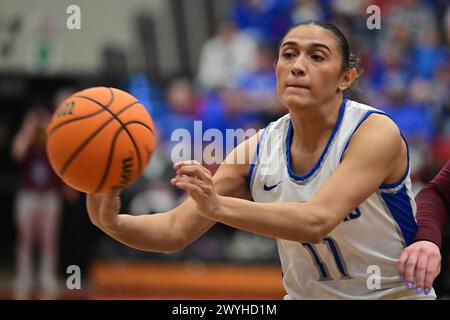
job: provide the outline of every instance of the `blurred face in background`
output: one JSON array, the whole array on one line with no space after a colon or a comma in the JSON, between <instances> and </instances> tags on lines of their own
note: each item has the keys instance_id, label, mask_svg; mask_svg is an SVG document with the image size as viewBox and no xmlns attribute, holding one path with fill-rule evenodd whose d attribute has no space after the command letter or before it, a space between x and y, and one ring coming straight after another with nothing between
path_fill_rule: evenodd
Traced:
<instances>
[{"instance_id":1,"label":"blurred face in background","mask_svg":"<svg viewBox=\"0 0 450 320\"><path fill-rule=\"evenodd\" d=\"M171 110L177 113L187 113L193 110L193 105L195 97L194 98L194 93L188 80L182 79L177 79L170 83L167 94L167 104Z\"/></svg>"},{"instance_id":2,"label":"blurred face in background","mask_svg":"<svg viewBox=\"0 0 450 320\"><path fill-rule=\"evenodd\" d=\"M341 51L337 40L331 32L319 26L313 25L301 25L288 32L282 42L279 51L278 60L276 64L277 93L281 103L289 110L302 107L321 105L339 94L338 87L342 79L343 72L342 65L343 60Z\"/></svg>"},{"instance_id":3,"label":"blurred face in background","mask_svg":"<svg viewBox=\"0 0 450 320\"><path fill-rule=\"evenodd\" d=\"M221 41L228 42L233 38L233 37L236 33L236 27L233 21L224 21L220 23L220 24L217 31L217 36L223 40Z\"/></svg>"}]
</instances>

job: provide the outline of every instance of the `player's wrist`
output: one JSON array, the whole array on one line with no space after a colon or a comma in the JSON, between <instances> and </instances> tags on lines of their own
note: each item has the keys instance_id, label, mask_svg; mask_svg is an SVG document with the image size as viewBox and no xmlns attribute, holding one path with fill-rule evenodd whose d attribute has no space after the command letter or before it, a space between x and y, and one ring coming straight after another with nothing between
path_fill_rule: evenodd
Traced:
<instances>
[{"instance_id":1,"label":"player's wrist","mask_svg":"<svg viewBox=\"0 0 450 320\"><path fill-rule=\"evenodd\" d=\"M216 195L214 204L210 210L209 211L208 218L216 221L220 220L220 217L223 216L223 207L222 203L224 199L224 197L219 195Z\"/></svg>"},{"instance_id":2,"label":"player's wrist","mask_svg":"<svg viewBox=\"0 0 450 320\"><path fill-rule=\"evenodd\" d=\"M121 229L122 229L124 224L124 220L122 215L117 215L114 217L112 217L106 220L102 220L99 225L98 227L104 231L111 235L120 233Z\"/></svg>"}]
</instances>

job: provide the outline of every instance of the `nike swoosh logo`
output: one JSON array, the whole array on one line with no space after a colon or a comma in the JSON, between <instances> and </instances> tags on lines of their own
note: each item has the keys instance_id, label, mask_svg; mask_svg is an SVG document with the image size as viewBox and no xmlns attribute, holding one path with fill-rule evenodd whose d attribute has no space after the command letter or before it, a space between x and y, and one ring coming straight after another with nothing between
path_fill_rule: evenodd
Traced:
<instances>
[{"instance_id":1,"label":"nike swoosh logo","mask_svg":"<svg viewBox=\"0 0 450 320\"><path fill-rule=\"evenodd\" d=\"M264 188L265 191L269 191L277 187L281 182L281 181L277 183L276 184L271 186L267 186L267 184L265 183L263 188Z\"/></svg>"}]
</instances>

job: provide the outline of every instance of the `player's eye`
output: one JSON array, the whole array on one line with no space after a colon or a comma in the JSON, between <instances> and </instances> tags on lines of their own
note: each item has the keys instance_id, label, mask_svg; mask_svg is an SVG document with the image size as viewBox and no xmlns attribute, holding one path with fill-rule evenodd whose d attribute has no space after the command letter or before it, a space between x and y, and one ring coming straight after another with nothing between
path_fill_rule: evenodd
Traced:
<instances>
[{"instance_id":1,"label":"player's eye","mask_svg":"<svg viewBox=\"0 0 450 320\"><path fill-rule=\"evenodd\" d=\"M294 52L292 51L285 51L282 55L283 58L288 60L294 58L296 56Z\"/></svg>"},{"instance_id":2,"label":"player's eye","mask_svg":"<svg viewBox=\"0 0 450 320\"><path fill-rule=\"evenodd\" d=\"M311 56L311 57L314 61L319 62L324 61L325 59L324 57L318 54L314 54L312 55Z\"/></svg>"}]
</instances>

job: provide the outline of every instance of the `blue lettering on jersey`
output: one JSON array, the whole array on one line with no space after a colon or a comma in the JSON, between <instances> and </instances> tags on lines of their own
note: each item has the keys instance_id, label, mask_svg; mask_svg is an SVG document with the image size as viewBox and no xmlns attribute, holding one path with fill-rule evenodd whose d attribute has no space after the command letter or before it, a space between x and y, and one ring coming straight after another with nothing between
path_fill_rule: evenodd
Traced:
<instances>
[{"instance_id":1,"label":"blue lettering on jersey","mask_svg":"<svg viewBox=\"0 0 450 320\"><path fill-rule=\"evenodd\" d=\"M345 222L359 218L361 216L361 212L360 212L359 208L356 208L353 212L348 215L343 221Z\"/></svg>"}]
</instances>

